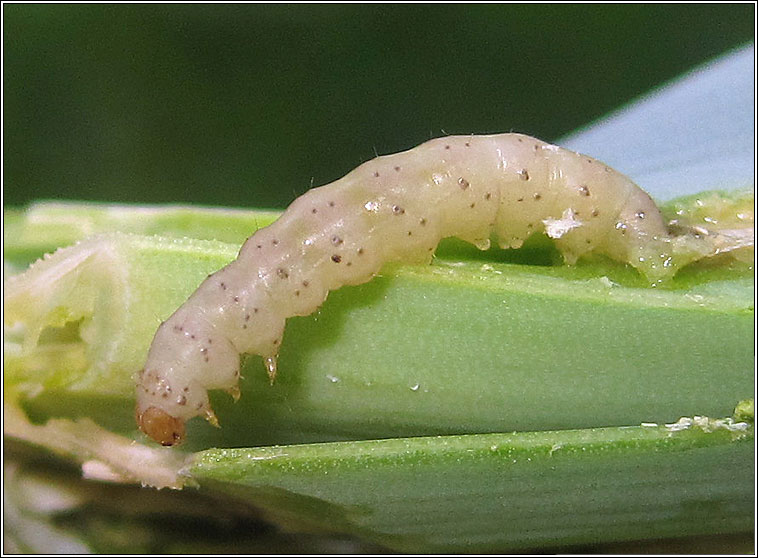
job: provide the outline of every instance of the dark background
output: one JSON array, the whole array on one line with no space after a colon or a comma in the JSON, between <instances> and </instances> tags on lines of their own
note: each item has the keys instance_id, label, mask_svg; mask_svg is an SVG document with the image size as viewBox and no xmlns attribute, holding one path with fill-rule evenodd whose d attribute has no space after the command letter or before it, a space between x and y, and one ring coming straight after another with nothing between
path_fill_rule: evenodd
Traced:
<instances>
[{"instance_id":1,"label":"dark background","mask_svg":"<svg viewBox=\"0 0 758 558\"><path fill-rule=\"evenodd\" d=\"M754 5L178 5L54 5L4 4L4 193L6 206L41 198L183 203L282 208L310 186L330 182L375 155L407 149L431 137L445 134L519 131L550 140L586 124L698 64L754 38Z\"/></svg>"}]
</instances>

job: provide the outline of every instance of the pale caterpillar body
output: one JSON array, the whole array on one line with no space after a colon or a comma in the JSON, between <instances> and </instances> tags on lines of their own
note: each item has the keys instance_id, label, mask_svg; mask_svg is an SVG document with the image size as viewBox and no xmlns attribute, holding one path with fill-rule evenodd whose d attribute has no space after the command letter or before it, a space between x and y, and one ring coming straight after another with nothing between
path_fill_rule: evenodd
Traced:
<instances>
[{"instance_id":1,"label":"pale caterpillar body","mask_svg":"<svg viewBox=\"0 0 758 558\"><path fill-rule=\"evenodd\" d=\"M206 279L184 305L159 327L137 381L137 421L143 432L164 445L178 444L185 435L185 422L198 415L217 423L208 399L208 389L225 389L237 399L241 353L262 354L272 380L276 373L276 359L282 340L286 318L311 314L322 304L331 290L370 281L387 261L429 263L441 238L457 237L486 250L493 235L502 247L518 248L532 233L545 231L555 241L567 264L588 253L600 253L635 267L654 284L673 275L678 268L694 260L736 248L738 243L718 234L671 234L653 200L628 178L599 161L518 133L486 136L457 136L434 139L406 152L374 158L333 183L313 189L296 199L276 222L255 232L243 245L236 260Z\"/></svg>"}]
</instances>

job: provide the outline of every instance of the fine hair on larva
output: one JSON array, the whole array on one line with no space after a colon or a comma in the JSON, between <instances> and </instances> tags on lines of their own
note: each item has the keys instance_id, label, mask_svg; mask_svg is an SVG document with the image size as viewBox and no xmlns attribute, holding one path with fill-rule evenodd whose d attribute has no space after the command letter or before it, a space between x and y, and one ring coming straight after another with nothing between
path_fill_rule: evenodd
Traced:
<instances>
[{"instance_id":1,"label":"fine hair on larva","mask_svg":"<svg viewBox=\"0 0 758 558\"><path fill-rule=\"evenodd\" d=\"M719 234L670 233L657 206L648 195L625 176L597 160L518 133L483 136L451 136L430 140L409 151L374 158L331 184L309 190L293 202L275 223L255 232L243 245L236 260L207 278L188 300L157 329L144 367L136 381L136 419L142 431L162 445L176 445L185 437L185 422L198 415L218 424L208 400L208 389L222 389L239 398L240 354L262 355L272 382L287 317L311 315L324 301L331 290L370 281L386 262L429 263L441 238L456 237L486 250L493 236L503 248L518 248L533 233L544 232L553 239L567 264L589 253L601 254L634 267L654 285L670 277L684 264L731 249Z\"/></svg>"}]
</instances>

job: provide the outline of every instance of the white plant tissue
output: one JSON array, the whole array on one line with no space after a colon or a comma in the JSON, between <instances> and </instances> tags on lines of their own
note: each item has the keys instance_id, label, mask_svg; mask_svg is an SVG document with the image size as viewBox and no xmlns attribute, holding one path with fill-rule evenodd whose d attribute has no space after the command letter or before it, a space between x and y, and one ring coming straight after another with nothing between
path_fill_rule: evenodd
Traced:
<instances>
[{"instance_id":1,"label":"white plant tissue","mask_svg":"<svg viewBox=\"0 0 758 558\"><path fill-rule=\"evenodd\" d=\"M750 44L695 69L685 75L619 110L598 122L557 141L563 147L592 155L628 176L655 198L662 201L675 197L712 189L731 190L754 188L755 150L755 46Z\"/></svg>"}]
</instances>

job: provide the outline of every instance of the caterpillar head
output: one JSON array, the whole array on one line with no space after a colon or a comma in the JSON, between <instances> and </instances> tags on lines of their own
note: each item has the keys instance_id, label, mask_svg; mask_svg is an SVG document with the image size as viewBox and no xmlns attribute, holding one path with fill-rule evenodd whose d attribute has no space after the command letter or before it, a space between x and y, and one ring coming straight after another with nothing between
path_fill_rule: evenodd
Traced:
<instances>
[{"instance_id":1,"label":"caterpillar head","mask_svg":"<svg viewBox=\"0 0 758 558\"><path fill-rule=\"evenodd\" d=\"M183 420L172 416L155 406L151 406L143 411L138 404L136 411L136 420L141 431L154 440L164 446L173 446L181 443L185 436L185 424Z\"/></svg>"}]
</instances>

